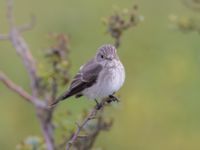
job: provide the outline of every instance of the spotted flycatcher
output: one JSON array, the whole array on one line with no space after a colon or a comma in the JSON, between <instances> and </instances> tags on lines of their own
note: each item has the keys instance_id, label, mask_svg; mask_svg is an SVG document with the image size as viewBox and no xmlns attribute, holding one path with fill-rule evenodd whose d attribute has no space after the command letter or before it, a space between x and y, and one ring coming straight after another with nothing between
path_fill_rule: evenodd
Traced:
<instances>
[{"instance_id":1,"label":"spotted flycatcher","mask_svg":"<svg viewBox=\"0 0 200 150\"><path fill-rule=\"evenodd\" d=\"M58 103L58 102L68 98L71 96L75 96L77 98L81 96L86 96L87 98L95 100L97 103L97 100L102 100L102 99L107 97L114 98L116 98L112 95L119 90L123 84L125 79L125 72L124 67L121 62L117 54L116 48L113 46L108 44L100 47L97 52L95 57L93 58L85 64L81 66L79 72L76 74L71 83L68 90L62 95L55 100L52 105L54 105Z\"/></svg>"}]
</instances>

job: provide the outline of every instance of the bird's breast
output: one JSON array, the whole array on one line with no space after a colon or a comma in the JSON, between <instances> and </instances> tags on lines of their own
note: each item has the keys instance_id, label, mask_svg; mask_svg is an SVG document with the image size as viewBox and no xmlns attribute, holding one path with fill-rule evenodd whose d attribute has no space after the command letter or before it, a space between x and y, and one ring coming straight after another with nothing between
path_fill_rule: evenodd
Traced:
<instances>
[{"instance_id":1,"label":"bird's breast","mask_svg":"<svg viewBox=\"0 0 200 150\"><path fill-rule=\"evenodd\" d=\"M104 67L100 73L96 82L93 86L89 88L84 92L86 96L90 98L91 99L98 99L106 97L109 95L110 95L119 90L123 84L125 79L125 73L123 65L119 62L117 62L115 66L109 67L104 66Z\"/></svg>"},{"instance_id":2,"label":"bird's breast","mask_svg":"<svg viewBox=\"0 0 200 150\"><path fill-rule=\"evenodd\" d=\"M104 78L105 76L104 83L106 85L107 85L111 92L112 90L112 93L118 91L120 89L124 82L125 78L125 71L123 65L122 66L121 62L117 62L115 65L115 66L108 68L104 73Z\"/></svg>"}]
</instances>

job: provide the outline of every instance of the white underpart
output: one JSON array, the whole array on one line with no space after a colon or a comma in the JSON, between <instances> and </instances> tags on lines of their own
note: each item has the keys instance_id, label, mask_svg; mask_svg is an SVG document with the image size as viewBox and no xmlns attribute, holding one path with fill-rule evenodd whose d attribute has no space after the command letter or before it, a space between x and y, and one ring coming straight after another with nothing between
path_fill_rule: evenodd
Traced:
<instances>
[{"instance_id":1,"label":"white underpart","mask_svg":"<svg viewBox=\"0 0 200 150\"><path fill-rule=\"evenodd\" d=\"M95 84L89 88L84 90L82 93L87 97L90 99L101 99L113 94L113 93L118 91L120 89L124 82L125 78L125 71L123 66L120 61L116 60L114 60L114 61L108 64L107 63L107 67L104 66L98 77L98 78Z\"/></svg>"}]
</instances>

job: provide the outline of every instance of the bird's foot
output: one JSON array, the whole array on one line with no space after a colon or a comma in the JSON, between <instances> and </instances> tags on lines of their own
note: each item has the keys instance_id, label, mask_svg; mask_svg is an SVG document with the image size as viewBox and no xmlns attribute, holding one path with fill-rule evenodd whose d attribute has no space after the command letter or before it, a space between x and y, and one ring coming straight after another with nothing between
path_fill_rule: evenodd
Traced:
<instances>
[{"instance_id":1,"label":"bird's foot","mask_svg":"<svg viewBox=\"0 0 200 150\"><path fill-rule=\"evenodd\" d=\"M99 110L102 108L102 104L100 104L95 98L96 105L96 109Z\"/></svg>"},{"instance_id":2,"label":"bird's foot","mask_svg":"<svg viewBox=\"0 0 200 150\"><path fill-rule=\"evenodd\" d=\"M107 103L116 102L120 102L120 100L116 97L112 95L109 95L109 97L107 101Z\"/></svg>"}]
</instances>

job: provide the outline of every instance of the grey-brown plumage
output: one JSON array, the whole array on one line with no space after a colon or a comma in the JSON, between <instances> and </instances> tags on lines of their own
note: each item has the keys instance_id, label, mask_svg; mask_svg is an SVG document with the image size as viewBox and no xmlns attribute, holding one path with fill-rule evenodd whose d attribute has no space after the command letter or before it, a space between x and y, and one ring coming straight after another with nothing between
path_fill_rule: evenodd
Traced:
<instances>
[{"instance_id":1,"label":"grey-brown plumage","mask_svg":"<svg viewBox=\"0 0 200 150\"><path fill-rule=\"evenodd\" d=\"M102 66L99 64L97 62L96 64L94 59L92 59L83 66L81 67L79 71L73 79L70 86L68 91L56 99L57 100L50 105L54 105L58 103L58 102L63 100L71 96L75 96L78 97L82 96L81 92L85 89L93 85L96 81L98 77L99 72L102 70Z\"/></svg>"},{"instance_id":2,"label":"grey-brown plumage","mask_svg":"<svg viewBox=\"0 0 200 150\"><path fill-rule=\"evenodd\" d=\"M111 95L120 89L120 88L123 84L125 79L125 73L124 68L118 57L117 52L115 47L109 44L100 47L97 52L94 58L92 59L80 68L79 72L76 74L71 83L68 90L62 95L55 100L51 105L55 105L56 104L60 101L65 99L71 96L79 97L83 95L90 99L102 99L106 97Z\"/></svg>"}]
</instances>

